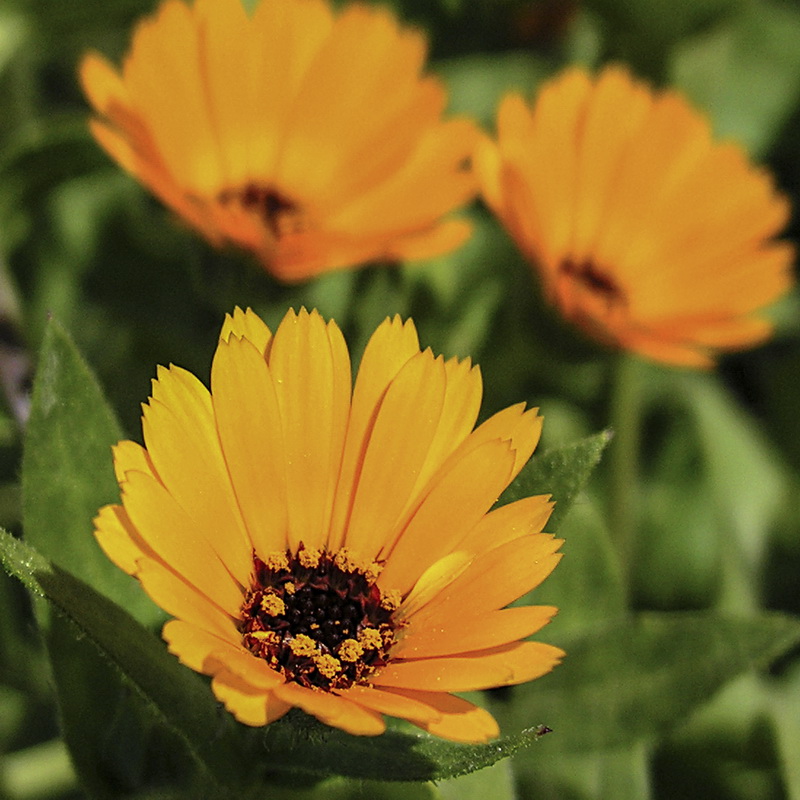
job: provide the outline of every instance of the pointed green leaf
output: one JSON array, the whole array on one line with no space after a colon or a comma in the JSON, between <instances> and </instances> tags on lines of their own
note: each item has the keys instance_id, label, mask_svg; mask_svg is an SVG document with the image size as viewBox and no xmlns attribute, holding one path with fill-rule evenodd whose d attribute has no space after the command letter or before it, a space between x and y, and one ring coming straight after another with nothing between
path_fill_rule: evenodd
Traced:
<instances>
[{"instance_id":1,"label":"pointed green leaf","mask_svg":"<svg viewBox=\"0 0 800 800\"><path fill-rule=\"evenodd\" d=\"M519 734L505 737L487 744L469 744L455 743L421 733L413 734L391 729L379 737L355 737L294 712L268 728L263 744L264 752L275 770L286 770L320 776L339 775L355 778L391 781L417 781L440 780L468 774L492 765L527 747L541 738L544 732L540 726L527 728Z\"/></svg>"},{"instance_id":2,"label":"pointed green leaf","mask_svg":"<svg viewBox=\"0 0 800 800\"><path fill-rule=\"evenodd\" d=\"M727 618L715 613L644 613L570 641L557 642L567 651L567 658L548 676L510 691L510 699L497 702L493 707L502 723L512 726L530 719L533 714L555 731L540 744L543 758L550 747L563 751L608 749L651 737L676 724L730 680L754 667L763 667L800 641L800 620L779 614L764 614L751 618Z\"/></svg>"},{"instance_id":3,"label":"pointed green leaf","mask_svg":"<svg viewBox=\"0 0 800 800\"><path fill-rule=\"evenodd\" d=\"M550 494L556 505L547 527L548 532L555 532L577 496L585 486L592 472L598 463L612 435L609 431L603 431L569 445L552 449L542 454L535 454L502 496L500 502L504 504L528 496L540 494Z\"/></svg>"},{"instance_id":4,"label":"pointed green leaf","mask_svg":"<svg viewBox=\"0 0 800 800\"><path fill-rule=\"evenodd\" d=\"M102 390L67 333L56 321L51 321L46 330L35 380L30 417L26 434L22 473L23 501L23 521L26 540L50 560L74 574L78 574L95 589L119 603L140 620L149 625L161 616L134 579L124 575L104 554L94 539L92 521L102 505L119 501L119 489L113 473L111 447L123 437L115 416L105 400Z\"/></svg>"}]
</instances>

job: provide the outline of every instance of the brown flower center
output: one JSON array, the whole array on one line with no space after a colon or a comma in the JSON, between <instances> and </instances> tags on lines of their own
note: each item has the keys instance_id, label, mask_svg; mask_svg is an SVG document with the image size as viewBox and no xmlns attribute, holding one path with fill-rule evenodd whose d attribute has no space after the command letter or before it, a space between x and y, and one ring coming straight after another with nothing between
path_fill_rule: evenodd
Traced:
<instances>
[{"instance_id":1,"label":"brown flower center","mask_svg":"<svg viewBox=\"0 0 800 800\"><path fill-rule=\"evenodd\" d=\"M227 204L236 201L245 209L259 215L276 238L292 233L301 233L306 227L305 217L299 206L292 200L272 187L260 185L252 182L240 187L221 191L218 196L220 203Z\"/></svg>"},{"instance_id":2,"label":"brown flower center","mask_svg":"<svg viewBox=\"0 0 800 800\"><path fill-rule=\"evenodd\" d=\"M584 288L604 299L609 306L626 302L625 295L621 287L607 274L601 270L591 261L576 262L569 258L563 261L561 265L562 273L575 281Z\"/></svg>"},{"instance_id":3,"label":"brown flower center","mask_svg":"<svg viewBox=\"0 0 800 800\"><path fill-rule=\"evenodd\" d=\"M326 690L345 689L356 683L363 683L375 669L386 664L399 624L392 619L399 600L392 592L381 593L376 581L380 569L378 564L361 564L343 549L335 553L305 548L302 544L295 555L289 551L272 553L263 560L254 554L254 573L251 587L242 606L239 627L245 647L291 681L308 687Z\"/></svg>"}]
</instances>

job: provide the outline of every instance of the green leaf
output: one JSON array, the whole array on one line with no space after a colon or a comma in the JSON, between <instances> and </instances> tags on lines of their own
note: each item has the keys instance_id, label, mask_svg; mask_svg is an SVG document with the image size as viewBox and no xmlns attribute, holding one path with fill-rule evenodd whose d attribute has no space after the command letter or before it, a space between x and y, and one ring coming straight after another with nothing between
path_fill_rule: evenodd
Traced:
<instances>
[{"instance_id":1,"label":"green leaf","mask_svg":"<svg viewBox=\"0 0 800 800\"><path fill-rule=\"evenodd\" d=\"M121 438L120 428L99 386L68 335L59 324L51 320L46 329L35 382L22 467L23 522L26 539L55 564L83 578L105 596L114 599L145 624L163 617L135 580L124 574L103 554L93 536L93 518L102 505L119 499L119 490L113 472L110 447ZM87 642L77 638L62 618L52 617L44 605L36 605L38 621L45 634L65 740L85 786L96 796L106 796L150 782L148 765L159 762L155 753L170 735L155 728L137 698L131 698L116 673ZM114 745L123 733L126 744L124 750Z\"/></svg>"},{"instance_id":2,"label":"green leaf","mask_svg":"<svg viewBox=\"0 0 800 800\"><path fill-rule=\"evenodd\" d=\"M230 734L232 718L222 713L205 681L198 675L184 668L167 650L163 643L143 627L124 610L80 580L48 560L34 549L0 530L0 557L9 573L17 577L32 592L45 598L75 626L77 634L90 642L149 703L165 724L182 738L196 759L208 772L221 780L244 774L241 749Z\"/></svg>"},{"instance_id":3,"label":"green leaf","mask_svg":"<svg viewBox=\"0 0 800 800\"><path fill-rule=\"evenodd\" d=\"M800 11L790 5L761 0L744 4L740 13L707 34L688 41L675 53L671 67L672 83L684 90L693 101L710 114L717 134L734 139L744 145L751 154L763 156L782 125L795 108L800 92L800 49L796 46L800 33Z\"/></svg>"},{"instance_id":4,"label":"green leaf","mask_svg":"<svg viewBox=\"0 0 800 800\"><path fill-rule=\"evenodd\" d=\"M519 734L505 737L487 744L466 744L451 742L421 733L413 734L392 728L379 737L355 737L294 712L268 728L263 744L264 751L274 770L298 772L325 777L338 774L347 777L391 781L436 781L468 774L492 765L526 748L541 738L544 732L540 726L528 727Z\"/></svg>"},{"instance_id":5,"label":"green leaf","mask_svg":"<svg viewBox=\"0 0 800 800\"><path fill-rule=\"evenodd\" d=\"M509 698L492 705L502 724L513 726L534 717L554 730L538 747L544 760L550 748L561 752L610 749L653 737L682 720L728 681L752 668L764 667L800 641L800 620L777 614L766 614L744 619L726 618L716 613L649 613L626 619L570 641L557 642L567 650L567 658L549 676L511 690Z\"/></svg>"},{"instance_id":6,"label":"green leaf","mask_svg":"<svg viewBox=\"0 0 800 800\"><path fill-rule=\"evenodd\" d=\"M556 504L547 527L547 531L556 531L578 494L582 491L599 460L612 435L609 431L603 431L569 445L552 449L540 455L535 454L502 496L500 503L504 504L528 496L540 494L551 494Z\"/></svg>"},{"instance_id":7,"label":"green leaf","mask_svg":"<svg viewBox=\"0 0 800 800\"><path fill-rule=\"evenodd\" d=\"M65 330L53 319L46 330L35 380L22 467L24 537L54 563L81 577L101 593L114 600L146 625L162 617L134 579L126 576L105 556L94 538L92 520L103 505L119 501L119 490L113 471L111 447L123 437L113 412L106 402L100 387Z\"/></svg>"}]
</instances>

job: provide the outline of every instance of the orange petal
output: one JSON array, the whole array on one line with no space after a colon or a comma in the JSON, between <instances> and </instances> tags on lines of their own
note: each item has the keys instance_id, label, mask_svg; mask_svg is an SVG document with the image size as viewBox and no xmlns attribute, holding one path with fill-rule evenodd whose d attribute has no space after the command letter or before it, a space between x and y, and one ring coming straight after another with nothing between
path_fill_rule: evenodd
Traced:
<instances>
[{"instance_id":1,"label":"orange petal","mask_svg":"<svg viewBox=\"0 0 800 800\"><path fill-rule=\"evenodd\" d=\"M280 325L272 342L269 360L283 426L287 476L289 520L288 541L293 550L302 542L308 547L322 547L327 538L349 411L351 379L349 357L341 333L335 324L326 325L318 313L301 310L300 314L288 313Z\"/></svg>"},{"instance_id":2,"label":"orange petal","mask_svg":"<svg viewBox=\"0 0 800 800\"><path fill-rule=\"evenodd\" d=\"M213 404L219 438L232 485L255 551L263 557L269 553L287 548L286 530L288 518L286 460L282 423L274 383L262 353L252 341L232 334L227 340L220 340L212 365L211 376Z\"/></svg>"},{"instance_id":3,"label":"orange petal","mask_svg":"<svg viewBox=\"0 0 800 800\"><path fill-rule=\"evenodd\" d=\"M315 691L293 683L284 683L274 690L276 696L283 701L299 707L326 724L339 728L353 735L379 735L385 731L385 723L381 715L345 698L323 691Z\"/></svg>"},{"instance_id":4,"label":"orange petal","mask_svg":"<svg viewBox=\"0 0 800 800\"><path fill-rule=\"evenodd\" d=\"M554 568L562 555L555 552L563 542L547 534L534 534L509 541L478 556L469 567L416 614L409 617L413 624L425 625L429 619L438 618L440 625L451 619L465 619L502 608L540 584Z\"/></svg>"},{"instance_id":5,"label":"orange petal","mask_svg":"<svg viewBox=\"0 0 800 800\"><path fill-rule=\"evenodd\" d=\"M239 676L227 671L221 671L212 679L211 688L215 695L235 717L241 723L255 727L264 726L280 718L290 710L292 705L281 700L273 692L253 686Z\"/></svg>"},{"instance_id":6,"label":"orange petal","mask_svg":"<svg viewBox=\"0 0 800 800\"><path fill-rule=\"evenodd\" d=\"M190 585L167 568L162 562L143 557L138 560L136 576L151 599L168 614L222 638L238 643L241 638L234 626L232 617L221 609L197 588Z\"/></svg>"},{"instance_id":7,"label":"orange petal","mask_svg":"<svg viewBox=\"0 0 800 800\"><path fill-rule=\"evenodd\" d=\"M371 679L375 686L447 692L463 692L517 684L538 678L551 670L565 654L559 648L539 642L530 641L510 644L457 656L404 661L392 661L373 675Z\"/></svg>"},{"instance_id":8,"label":"orange petal","mask_svg":"<svg viewBox=\"0 0 800 800\"><path fill-rule=\"evenodd\" d=\"M154 552L139 535L122 506L116 505L109 505L100 509L98 514L94 521L95 528L94 533L99 545L114 564L130 575L134 575L137 570L137 561L146 554L155 558Z\"/></svg>"},{"instance_id":9,"label":"orange petal","mask_svg":"<svg viewBox=\"0 0 800 800\"><path fill-rule=\"evenodd\" d=\"M399 534L396 544L388 553L381 554L386 563L379 580L381 587L397 589L404 595L428 566L460 546L460 541L479 521L491 507L508 484L515 460L515 454L507 441L490 440L470 450L460 459L451 461L452 466L445 474L441 474L406 526Z\"/></svg>"},{"instance_id":10,"label":"orange petal","mask_svg":"<svg viewBox=\"0 0 800 800\"><path fill-rule=\"evenodd\" d=\"M490 612L469 618L468 625L463 616L446 620L431 618L423 625L409 627L401 640L392 650L392 656L405 659L441 657L488 649L524 639L546 625L557 611L554 606L521 606Z\"/></svg>"},{"instance_id":11,"label":"orange petal","mask_svg":"<svg viewBox=\"0 0 800 800\"><path fill-rule=\"evenodd\" d=\"M234 310L233 315L227 313L220 333L220 340L228 342L231 336L247 339L263 357L272 338L272 333L262 319L249 308L244 312L238 305Z\"/></svg>"},{"instance_id":12,"label":"orange petal","mask_svg":"<svg viewBox=\"0 0 800 800\"><path fill-rule=\"evenodd\" d=\"M210 393L195 376L185 370L173 366L169 369L159 368L159 377L153 384L151 401L144 409L142 426L148 453L163 485L192 521L198 534L206 540L240 583L247 584L252 566L252 547L233 491L217 433Z\"/></svg>"},{"instance_id":13,"label":"orange petal","mask_svg":"<svg viewBox=\"0 0 800 800\"><path fill-rule=\"evenodd\" d=\"M363 354L354 388L329 540L329 548L336 549L342 546L344 539L357 483L361 473L364 455L379 406L389 385L406 362L419 351L418 337L412 321L402 322L399 316L384 321L372 335Z\"/></svg>"},{"instance_id":14,"label":"orange petal","mask_svg":"<svg viewBox=\"0 0 800 800\"><path fill-rule=\"evenodd\" d=\"M125 478L125 473L129 470L136 470L155 475L155 470L147 451L138 443L128 440L123 440L116 444L112 449L114 460L115 474L118 482L122 482Z\"/></svg>"},{"instance_id":15,"label":"orange petal","mask_svg":"<svg viewBox=\"0 0 800 800\"><path fill-rule=\"evenodd\" d=\"M402 694L377 689L373 687L356 684L349 688L337 691L338 695L379 713L386 714L399 718L410 720L416 723L431 723L442 719L442 714L437 709L430 705Z\"/></svg>"},{"instance_id":16,"label":"orange petal","mask_svg":"<svg viewBox=\"0 0 800 800\"><path fill-rule=\"evenodd\" d=\"M540 533L552 513L554 504L550 499L550 495L539 495L524 498L497 508L485 515L478 523L463 539L460 544L463 549L475 553L482 553L526 534Z\"/></svg>"},{"instance_id":17,"label":"orange petal","mask_svg":"<svg viewBox=\"0 0 800 800\"><path fill-rule=\"evenodd\" d=\"M198 587L211 599L232 616L238 614L243 599L242 590L210 545L198 532L195 520L189 517L162 485L149 475L131 470L122 486L124 507L132 523L144 540L161 559L189 582Z\"/></svg>"},{"instance_id":18,"label":"orange petal","mask_svg":"<svg viewBox=\"0 0 800 800\"><path fill-rule=\"evenodd\" d=\"M454 741L479 743L498 737L500 732L497 722L487 711L461 698L441 692L414 691L409 689L395 690L387 687L385 694L395 692L404 697L426 705L438 711L441 719L425 722L410 720L429 733Z\"/></svg>"},{"instance_id":19,"label":"orange petal","mask_svg":"<svg viewBox=\"0 0 800 800\"><path fill-rule=\"evenodd\" d=\"M400 370L388 387L376 416L374 425L364 455L360 478L356 490L345 544L363 557L374 557L403 509L409 502L419 471L424 463L438 426L445 395L445 372L443 360L434 358L429 350L412 357Z\"/></svg>"}]
</instances>

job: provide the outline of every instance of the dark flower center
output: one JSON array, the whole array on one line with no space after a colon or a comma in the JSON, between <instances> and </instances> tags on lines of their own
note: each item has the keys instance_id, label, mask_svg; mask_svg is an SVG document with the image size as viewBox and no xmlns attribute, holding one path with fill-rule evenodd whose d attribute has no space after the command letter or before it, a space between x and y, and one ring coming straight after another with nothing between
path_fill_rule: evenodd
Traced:
<instances>
[{"instance_id":1,"label":"dark flower center","mask_svg":"<svg viewBox=\"0 0 800 800\"><path fill-rule=\"evenodd\" d=\"M304 217L300 208L296 203L272 187L265 186L250 182L242 187L220 191L218 198L224 205L236 200L247 210L255 212L260 216L276 238L291 233L301 233L305 226Z\"/></svg>"},{"instance_id":2,"label":"dark flower center","mask_svg":"<svg viewBox=\"0 0 800 800\"><path fill-rule=\"evenodd\" d=\"M591 261L576 262L568 258L561 263L561 270L563 274L571 278L593 293L602 297L610 305L625 303L625 296L623 290L611 277L601 270Z\"/></svg>"},{"instance_id":3,"label":"dark flower center","mask_svg":"<svg viewBox=\"0 0 800 800\"><path fill-rule=\"evenodd\" d=\"M263 560L254 554L253 582L242 606L239 627L245 647L291 681L309 687L327 690L344 689L366 680L375 669L386 664L399 624L392 618L400 599L390 592L382 594L376 583L380 567L376 564L362 564L356 561L344 549L334 553L305 548L302 544L295 555L289 551L273 553Z\"/></svg>"}]
</instances>

